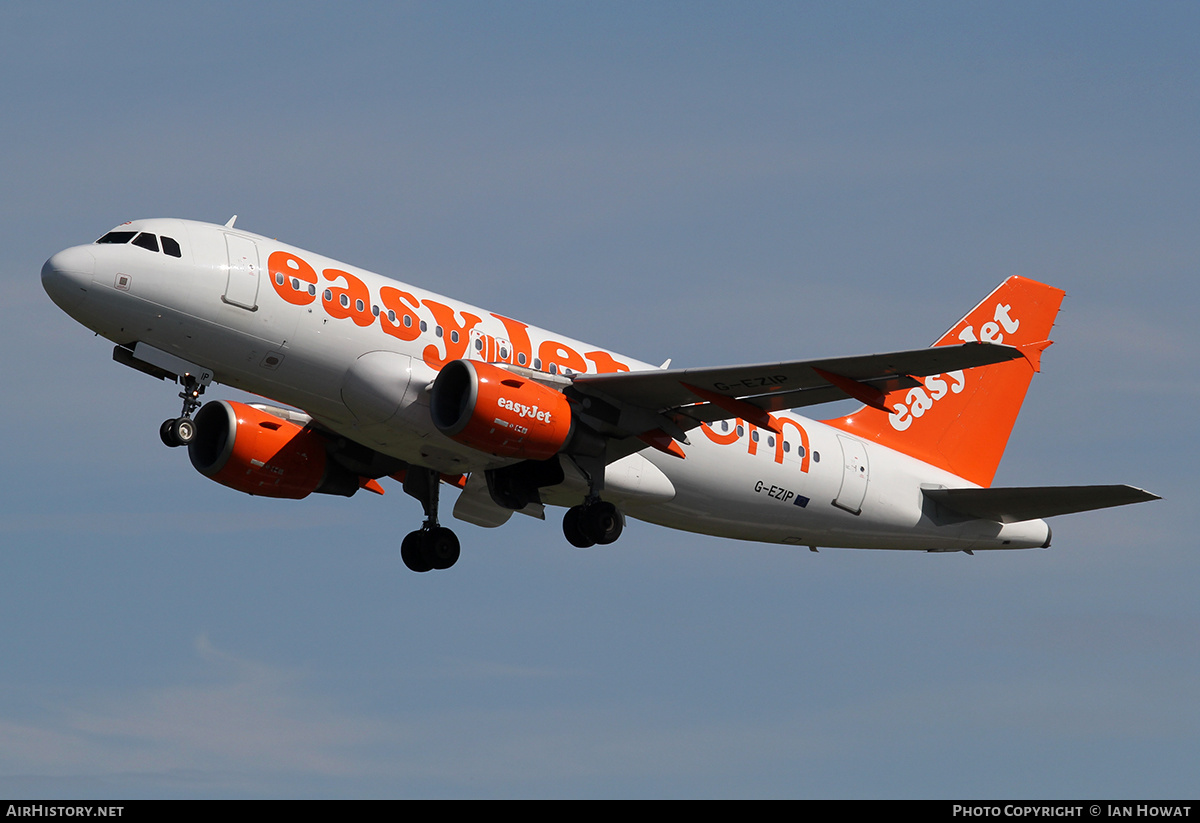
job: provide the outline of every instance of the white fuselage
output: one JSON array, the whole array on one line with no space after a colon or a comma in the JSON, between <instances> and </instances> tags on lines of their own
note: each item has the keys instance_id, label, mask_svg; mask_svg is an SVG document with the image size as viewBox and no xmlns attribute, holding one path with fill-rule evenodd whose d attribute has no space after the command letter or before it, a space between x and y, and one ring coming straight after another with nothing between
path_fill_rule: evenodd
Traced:
<instances>
[{"instance_id":1,"label":"white fuselage","mask_svg":"<svg viewBox=\"0 0 1200 823\"><path fill-rule=\"evenodd\" d=\"M78 321L120 345L144 344L211 370L215 380L304 410L320 423L354 441L388 455L449 474L477 472L514 462L464 446L439 433L429 417L427 389L444 363L461 358L507 363L557 375L652 369L650 365L239 229L173 219L138 220L123 228L175 238L182 251L178 258L129 244L77 246L54 255L43 270L43 283L54 300ZM775 413L782 435L733 419L691 430L684 460L649 447L610 466L604 492L635 518L685 530L747 540L817 546L942 550L1024 548L1045 545L1050 531L1042 520L1008 524L951 516L926 501L921 487L965 487L973 484L936 467L792 413ZM578 504L586 487L571 475L563 485L541 490L547 504Z\"/></svg>"}]
</instances>

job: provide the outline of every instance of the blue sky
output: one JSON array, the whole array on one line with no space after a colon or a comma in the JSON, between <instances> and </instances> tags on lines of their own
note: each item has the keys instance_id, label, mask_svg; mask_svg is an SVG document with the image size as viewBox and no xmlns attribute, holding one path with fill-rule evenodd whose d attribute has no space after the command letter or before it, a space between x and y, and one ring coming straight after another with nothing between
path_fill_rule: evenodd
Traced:
<instances>
[{"instance_id":1,"label":"blue sky","mask_svg":"<svg viewBox=\"0 0 1200 823\"><path fill-rule=\"evenodd\" d=\"M4 476L0 498L0 793L43 797L410 796L1191 797L1200 753L1200 620L1194 468L1200 193L1200 13L1188 3L818 4L110 4L14 3L0 9L0 204L7 228L0 260L8 310L0 331ZM135 217L172 216L221 222L237 212L240 226L651 361L690 367L926 346L1005 277L1022 273L1068 290L1064 308L995 482L1004 485L1130 482L1164 495L1163 502L1056 519L1053 549L978 556L800 550L719 540L633 523L616 546L581 552L566 546L556 516L489 531L458 523L464 557L451 573L412 575L399 562L399 540L420 521L420 506L400 493L296 502L253 499L212 484L158 442L157 423L178 411L174 388L111 362L110 348L52 306L36 277L47 256Z\"/></svg>"}]
</instances>

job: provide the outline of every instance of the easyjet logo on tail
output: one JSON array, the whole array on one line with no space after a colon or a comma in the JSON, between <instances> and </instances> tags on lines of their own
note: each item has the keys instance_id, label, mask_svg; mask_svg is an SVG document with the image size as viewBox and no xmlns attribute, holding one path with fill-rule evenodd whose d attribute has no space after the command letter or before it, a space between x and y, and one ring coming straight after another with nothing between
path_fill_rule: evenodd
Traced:
<instances>
[{"instance_id":1,"label":"easyjet logo on tail","mask_svg":"<svg viewBox=\"0 0 1200 823\"><path fill-rule=\"evenodd\" d=\"M899 432L906 431L913 423L932 409L938 401L952 394L960 394L966 386L965 371L959 370L949 373L926 376L923 380L924 388L917 387L908 390L903 401L894 405L888 421L892 428ZM969 323L957 335L957 340L963 342L980 342L1003 343L1005 334L1014 334L1020 327L1020 321L1012 316L1012 305L997 301L992 312L992 319L981 323L977 333L975 323ZM954 341L948 333L937 345L944 345Z\"/></svg>"},{"instance_id":2,"label":"easyjet logo on tail","mask_svg":"<svg viewBox=\"0 0 1200 823\"><path fill-rule=\"evenodd\" d=\"M888 420L892 427L897 431L904 431L910 427L915 419L920 418L933 407L934 403L951 393L961 393L966 384L964 371L958 370L950 373L926 376L923 381L925 388L912 388L905 394L905 402L895 404Z\"/></svg>"},{"instance_id":3,"label":"easyjet logo on tail","mask_svg":"<svg viewBox=\"0 0 1200 823\"><path fill-rule=\"evenodd\" d=\"M982 323L978 338L972 325L968 325L957 337L963 342L985 342L1002 343L1004 338L1001 332L1009 334L1016 332L1020 325L1019 321L1010 317L1011 306L998 303L995 307L993 321Z\"/></svg>"}]
</instances>

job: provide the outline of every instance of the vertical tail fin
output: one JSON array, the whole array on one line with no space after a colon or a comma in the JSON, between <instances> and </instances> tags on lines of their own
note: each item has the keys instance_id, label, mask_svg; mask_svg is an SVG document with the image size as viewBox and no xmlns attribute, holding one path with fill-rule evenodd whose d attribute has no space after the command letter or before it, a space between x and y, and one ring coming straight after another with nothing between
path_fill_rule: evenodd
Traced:
<instances>
[{"instance_id":1,"label":"vertical tail fin","mask_svg":"<svg viewBox=\"0 0 1200 823\"><path fill-rule=\"evenodd\" d=\"M938 346L981 340L1020 347L1026 357L999 364L922 378L924 386L892 393L885 400L891 414L867 406L848 416L826 421L828 425L936 465L980 486L990 486L1034 372L1040 371L1040 354L1050 343L1048 337L1065 293L1061 290L1015 275L1004 282L933 345Z\"/></svg>"}]
</instances>

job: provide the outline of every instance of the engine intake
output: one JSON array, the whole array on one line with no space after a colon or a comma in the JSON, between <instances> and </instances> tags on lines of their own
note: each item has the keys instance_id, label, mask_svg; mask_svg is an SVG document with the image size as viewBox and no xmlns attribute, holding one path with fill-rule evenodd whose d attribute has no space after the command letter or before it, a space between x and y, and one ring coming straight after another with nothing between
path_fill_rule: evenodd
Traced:
<instances>
[{"instance_id":1,"label":"engine intake","mask_svg":"<svg viewBox=\"0 0 1200 823\"><path fill-rule=\"evenodd\" d=\"M314 492L350 496L359 489L359 478L329 457L326 440L314 431L245 404L227 401L212 401L203 406L195 416L196 436L188 446L189 460L200 473L225 486L253 495L276 498L301 499Z\"/></svg>"},{"instance_id":2,"label":"engine intake","mask_svg":"<svg viewBox=\"0 0 1200 823\"><path fill-rule=\"evenodd\" d=\"M432 419L438 430L455 441L497 456L533 460L544 460L562 451L570 439L575 426L569 402L562 393L493 365L464 360L456 360L444 365L433 385L430 406Z\"/></svg>"}]
</instances>

